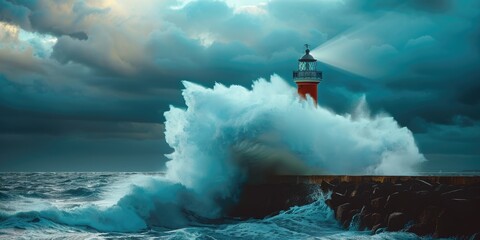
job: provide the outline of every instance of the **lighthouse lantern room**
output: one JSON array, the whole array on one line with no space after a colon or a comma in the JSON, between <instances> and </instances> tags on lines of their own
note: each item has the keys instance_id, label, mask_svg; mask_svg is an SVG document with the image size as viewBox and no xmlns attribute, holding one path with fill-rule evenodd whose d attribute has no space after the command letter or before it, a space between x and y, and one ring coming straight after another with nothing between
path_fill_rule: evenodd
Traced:
<instances>
[{"instance_id":1,"label":"lighthouse lantern room","mask_svg":"<svg viewBox=\"0 0 480 240\"><path fill-rule=\"evenodd\" d=\"M316 69L317 60L310 54L309 45L305 44L306 49L303 57L298 60L298 70L293 72L293 79L297 85L297 89L298 93L302 98L306 98L307 94L311 96L314 100L315 104L317 103L317 87L318 83L322 80L322 72Z\"/></svg>"}]
</instances>

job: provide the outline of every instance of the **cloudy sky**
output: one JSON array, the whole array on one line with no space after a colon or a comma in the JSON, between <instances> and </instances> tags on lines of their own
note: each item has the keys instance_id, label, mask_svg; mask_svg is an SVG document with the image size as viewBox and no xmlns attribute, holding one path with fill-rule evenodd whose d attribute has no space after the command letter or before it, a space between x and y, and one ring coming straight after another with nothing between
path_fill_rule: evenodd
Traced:
<instances>
[{"instance_id":1,"label":"cloudy sky","mask_svg":"<svg viewBox=\"0 0 480 240\"><path fill-rule=\"evenodd\" d=\"M480 170L480 1L418 0L380 0L368 1L346 0L195 1L185 0L126 0L122 1L104 0L0 0L0 171L147 171L162 170L166 158L162 155L171 151L164 141L163 113L170 105L183 106L180 80L187 80L210 86L217 82L250 86L252 80L276 73L287 80L291 80L291 71L296 68L296 60L303 54L303 43L309 43L324 75L324 80L319 86L319 103L341 114L348 112L364 94L374 113L388 113L413 132L420 149L429 160L424 169L434 171Z\"/></svg>"}]
</instances>

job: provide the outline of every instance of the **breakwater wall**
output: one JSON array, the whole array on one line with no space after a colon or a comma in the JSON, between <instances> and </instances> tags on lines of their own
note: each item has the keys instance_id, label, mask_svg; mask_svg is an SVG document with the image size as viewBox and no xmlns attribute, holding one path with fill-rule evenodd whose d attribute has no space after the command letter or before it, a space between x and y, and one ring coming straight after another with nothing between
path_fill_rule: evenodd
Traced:
<instances>
[{"instance_id":1,"label":"breakwater wall","mask_svg":"<svg viewBox=\"0 0 480 240\"><path fill-rule=\"evenodd\" d=\"M312 193L316 191L331 192L331 198L324 201L332 210L340 225L347 229L355 226L356 230L363 230L370 231L374 234L384 231L406 231L414 233L420 236L447 237L458 237L462 239L480 238L480 176L370 176L326 175L320 176L276 176L265 179L261 182L249 183L244 186L239 197L238 204L230 210L230 215L235 217L250 218L248 217L261 218L295 206L308 204L314 201Z\"/></svg>"},{"instance_id":2,"label":"breakwater wall","mask_svg":"<svg viewBox=\"0 0 480 240\"><path fill-rule=\"evenodd\" d=\"M431 183L454 185L463 185L480 184L480 176L384 176L362 175L284 175L280 176L273 176L265 180L266 183L287 183L320 184L323 182L345 182L357 184L370 182L381 183L391 183L404 182L412 180L422 180Z\"/></svg>"}]
</instances>

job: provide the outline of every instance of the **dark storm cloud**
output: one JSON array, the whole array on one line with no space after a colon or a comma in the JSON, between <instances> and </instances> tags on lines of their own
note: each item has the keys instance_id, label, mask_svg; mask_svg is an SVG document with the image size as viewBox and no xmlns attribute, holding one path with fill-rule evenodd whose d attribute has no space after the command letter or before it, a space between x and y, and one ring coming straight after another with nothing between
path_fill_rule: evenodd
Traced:
<instances>
[{"instance_id":1,"label":"dark storm cloud","mask_svg":"<svg viewBox=\"0 0 480 240\"><path fill-rule=\"evenodd\" d=\"M30 12L28 8L24 6L18 5L14 2L6 0L1 0L0 3L0 14L1 12L0 20L4 22L8 22L13 23L19 25L23 28L27 29L31 29L30 20L29 22L28 16Z\"/></svg>"},{"instance_id":2,"label":"dark storm cloud","mask_svg":"<svg viewBox=\"0 0 480 240\"><path fill-rule=\"evenodd\" d=\"M59 1L37 0L0 0L0 20L18 25L27 30L50 34L58 36L65 35L83 40L88 38L85 31L92 22L91 15L100 15L108 12L108 9L97 8L88 6L84 1L71 0Z\"/></svg>"},{"instance_id":3,"label":"dark storm cloud","mask_svg":"<svg viewBox=\"0 0 480 240\"><path fill-rule=\"evenodd\" d=\"M438 12L443 12L447 11L452 8L453 5L451 0L407 0L403 1L393 0L387 0L359 1L351 0L347 2L351 9L355 10L362 10L366 12L381 11L386 11L411 10L431 12L433 13Z\"/></svg>"},{"instance_id":4,"label":"dark storm cloud","mask_svg":"<svg viewBox=\"0 0 480 240\"><path fill-rule=\"evenodd\" d=\"M374 113L386 112L419 135L420 146L433 156L466 153L473 159L480 154L470 149L472 143L480 143L479 139L471 138L468 132L477 132L480 127L480 73L478 67L480 52L480 4L475 1L458 2L445 0L371 1L274 1L250 6L219 1L189 1L183 6L175 1L110 2L106 1L39 1L0 0L0 20L6 33L0 33L0 125L0 135L51 136L62 138L143 140L162 138L163 113L169 104L182 105L180 80L188 80L209 86L216 82L251 86L251 80L277 73L288 81L306 42L314 47L341 39L326 58L338 58L345 66L327 62L319 64L325 78L319 89L319 103L340 113L349 113L364 94ZM15 26L38 37L26 40L10 26ZM453 141L447 152L434 152ZM42 37L53 36L56 40L52 43L45 42ZM163 143L162 152L170 151ZM457 137L446 140L452 133Z\"/></svg>"},{"instance_id":5,"label":"dark storm cloud","mask_svg":"<svg viewBox=\"0 0 480 240\"><path fill-rule=\"evenodd\" d=\"M346 31L347 40L341 42L349 48L342 60L360 63L360 69L369 74L380 84L381 88L374 91L366 91L370 104L377 110L383 110L390 113L404 125L413 128L412 122L418 117L428 122L443 124L454 124L453 119L458 115L478 120L480 107L477 103L479 96L471 93L479 87L480 71L477 66L479 61L478 47L479 41L473 37L480 30L477 23L479 4L474 2L455 3L447 1L409 1L405 2L393 1L369 1L352 3L349 7L350 11L364 11L360 26ZM335 46L337 50L343 50L341 46Z\"/></svg>"},{"instance_id":6,"label":"dark storm cloud","mask_svg":"<svg viewBox=\"0 0 480 240\"><path fill-rule=\"evenodd\" d=\"M118 119L104 119L100 116L90 116L83 114L80 116L75 116L42 112L37 112L26 110L13 109L5 106L0 106L0 113L3 117L0 118L0 134L33 134L59 136L66 135L72 135L93 138L120 138L143 139L163 139L164 124L148 122L140 122L122 121Z\"/></svg>"}]
</instances>

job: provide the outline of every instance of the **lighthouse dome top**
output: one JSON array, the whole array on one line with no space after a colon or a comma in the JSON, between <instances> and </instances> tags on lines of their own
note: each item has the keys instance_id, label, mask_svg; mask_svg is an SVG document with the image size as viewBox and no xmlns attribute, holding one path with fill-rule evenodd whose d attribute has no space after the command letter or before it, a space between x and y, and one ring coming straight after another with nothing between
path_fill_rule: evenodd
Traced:
<instances>
[{"instance_id":1,"label":"lighthouse dome top","mask_svg":"<svg viewBox=\"0 0 480 240\"><path fill-rule=\"evenodd\" d=\"M299 61L304 62L316 62L317 60L311 55L310 54L309 45L307 44L305 44L306 49L305 51L305 55L300 58Z\"/></svg>"}]
</instances>

